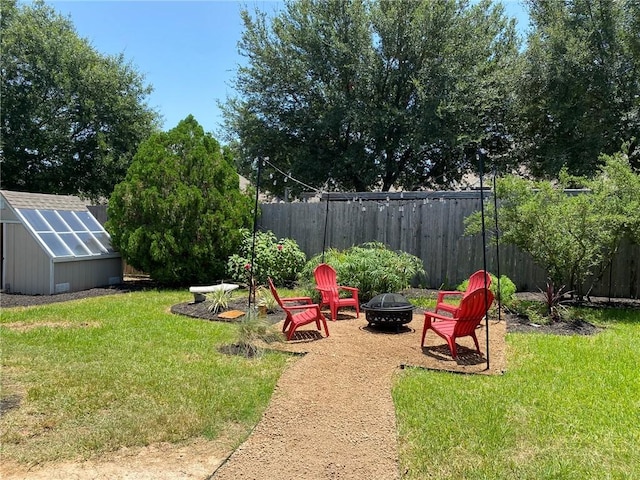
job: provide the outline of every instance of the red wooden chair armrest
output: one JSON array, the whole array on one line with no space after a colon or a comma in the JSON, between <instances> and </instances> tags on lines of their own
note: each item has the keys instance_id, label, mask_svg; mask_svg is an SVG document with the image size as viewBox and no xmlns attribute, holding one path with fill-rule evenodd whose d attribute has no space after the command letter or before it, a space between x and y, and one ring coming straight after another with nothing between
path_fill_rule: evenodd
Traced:
<instances>
[{"instance_id":1,"label":"red wooden chair armrest","mask_svg":"<svg viewBox=\"0 0 640 480\"><path fill-rule=\"evenodd\" d=\"M358 292L358 288L354 287L342 286L338 286L339 289L341 289L353 292Z\"/></svg>"},{"instance_id":2,"label":"red wooden chair armrest","mask_svg":"<svg viewBox=\"0 0 640 480\"><path fill-rule=\"evenodd\" d=\"M463 296L465 292L457 291L440 291L438 292L437 301L439 303L441 303L444 297L448 295L454 295Z\"/></svg>"},{"instance_id":3,"label":"red wooden chair armrest","mask_svg":"<svg viewBox=\"0 0 640 480\"><path fill-rule=\"evenodd\" d=\"M298 310L315 309L320 310L319 305L317 304L306 304L302 305L298 305L286 306L284 308L288 310Z\"/></svg>"},{"instance_id":4,"label":"red wooden chair armrest","mask_svg":"<svg viewBox=\"0 0 640 480\"><path fill-rule=\"evenodd\" d=\"M281 299L284 305L285 304L295 302L302 302L307 304L311 304L313 300L309 297L289 297Z\"/></svg>"},{"instance_id":5,"label":"red wooden chair armrest","mask_svg":"<svg viewBox=\"0 0 640 480\"><path fill-rule=\"evenodd\" d=\"M458 320L449 316L443 315L437 313L431 312L425 312L425 321L428 317L429 319L429 323L431 323L431 317L435 320L442 320L449 321L453 320L456 321Z\"/></svg>"}]
</instances>

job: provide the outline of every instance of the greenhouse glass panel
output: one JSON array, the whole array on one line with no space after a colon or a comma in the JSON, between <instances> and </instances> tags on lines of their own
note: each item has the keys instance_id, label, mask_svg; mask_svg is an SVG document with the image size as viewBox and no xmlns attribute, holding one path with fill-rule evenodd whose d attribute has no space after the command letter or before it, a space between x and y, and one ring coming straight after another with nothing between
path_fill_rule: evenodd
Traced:
<instances>
[{"instance_id":1,"label":"greenhouse glass panel","mask_svg":"<svg viewBox=\"0 0 640 480\"><path fill-rule=\"evenodd\" d=\"M102 231L104 230L101 224L88 212L79 211L75 213L83 224L91 231Z\"/></svg>"},{"instance_id":2,"label":"greenhouse glass panel","mask_svg":"<svg viewBox=\"0 0 640 480\"><path fill-rule=\"evenodd\" d=\"M53 229L54 231L59 232L68 232L72 230L69 227L62 219L57 213L56 211L52 210L40 210L40 212L45 219Z\"/></svg>"},{"instance_id":3,"label":"greenhouse glass panel","mask_svg":"<svg viewBox=\"0 0 640 480\"><path fill-rule=\"evenodd\" d=\"M25 225L54 257L69 257L98 256L115 252L112 247L109 235L99 222L88 211L17 209L25 221Z\"/></svg>"},{"instance_id":4,"label":"greenhouse glass panel","mask_svg":"<svg viewBox=\"0 0 640 480\"><path fill-rule=\"evenodd\" d=\"M102 247L100 243L89 233L76 233L79 238L90 252L95 255L101 254L107 252L106 248Z\"/></svg>"},{"instance_id":5,"label":"greenhouse glass panel","mask_svg":"<svg viewBox=\"0 0 640 480\"><path fill-rule=\"evenodd\" d=\"M49 249L53 255L57 257L72 256L72 252L68 248L55 233L42 233L38 235Z\"/></svg>"},{"instance_id":6,"label":"greenhouse glass panel","mask_svg":"<svg viewBox=\"0 0 640 480\"><path fill-rule=\"evenodd\" d=\"M76 256L83 256L91 254L84 245L76 235L72 233L61 233L60 237L73 253Z\"/></svg>"},{"instance_id":7,"label":"greenhouse glass panel","mask_svg":"<svg viewBox=\"0 0 640 480\"><path fill-rule=\"evenodd\" d=\"M32 229L32 230L36 232L43 231L52 231L51 227L41 216L37 210L23 209L19 209L18 212L21 213L26 221Z\"/></svg>"},{"instance_id":8,"label":"greenhouse glass panel","mask_svg":"<svg viewBox=\"0 0 640 480\"><path fill-rule=\"evenodd\" d=\"M114 250L111 244L110 237L105 233L93 233L94 236L107 251L111 253L115 251Z\"/></svg>"},{"instance_id":9,"label":"greenhouse glass panel","mask_svg":"<svg viewBox=\"0 0 640 480\"><path fill-rule=\"evenodd\" d=\"M72 211L57 211L65 221L71 228L75 232L82 232L88 230L84 224L76 217Z\"/></svg>"}]
</instances>

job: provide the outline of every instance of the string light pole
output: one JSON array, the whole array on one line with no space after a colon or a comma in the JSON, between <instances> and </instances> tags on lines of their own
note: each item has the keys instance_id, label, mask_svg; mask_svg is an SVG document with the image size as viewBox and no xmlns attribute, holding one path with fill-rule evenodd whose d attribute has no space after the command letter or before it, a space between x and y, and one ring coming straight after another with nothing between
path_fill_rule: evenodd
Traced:
<instances>
[{"instance_id":1,"label":"string light pole","mask_svg":"<svg viewBox=\"0 0 640 480\"><path fill-rule=\"evenodd\" d=\"M495 165L494 164L493 173L493 191L494 209L495 231L496 253L496 268L498 299L497 297L498 305L498 322L502 321L501 320L501 277L500 266L499 243L500 237L498 217L498 207L496 183L496 178L497 174Z\"/></svg>"},{"instance_id":2,"label":"string light pole","mask_svg":"<svg viewBox=\"0 0 640 480\"><path fill-rule=\"evenodd\" d=\"M487 272L486 243L486 233L484 207L484 189L483 185L484 167L484 160L486 156L486 152L484 149L480 148L477 153L479 161L480 191L481 215L482 233L483 265L484 271ZM490 366L489 353L489 330L488 307L488 289L487 280L485 274L485 307L486 309L485 314L486 328L486 345L487 365L486 369L489 370Z\"/></svg>"},{"instance_id":3,"label":"string light pole","mask_svg":"<svg viewBox=\"0 0 640 480\"><path fill-rule=\"evenodd\" d=\"M252 301L255 303L255 279L254 275L255 257L255 247L257 231L257 224L259 202L259 198L261 175L262 166L264 161L268 161L268 157L256 157L257 165L256 188L254 208L253 231L252 239L251 258L249 273L250 273L249 284L249 290L248 309L250 312Z\"/></svg>"}]
</instances>

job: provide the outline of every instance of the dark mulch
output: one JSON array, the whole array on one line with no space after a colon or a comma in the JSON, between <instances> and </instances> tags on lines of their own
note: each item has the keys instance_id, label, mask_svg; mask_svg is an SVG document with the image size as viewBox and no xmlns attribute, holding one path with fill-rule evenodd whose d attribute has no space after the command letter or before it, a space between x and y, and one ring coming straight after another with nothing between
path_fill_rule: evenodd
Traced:
<instances>
[{"instance_id":1,"label":"dark mulch","mask_svg":"<svg viewBox=\"0 0 640 480\"><path fill-rule=\"evenodd\" d=\"M189 317L213 321L236 322L240 321L242 317L231 319L220 318L218 313L211 312L208 308L208 301L195 303L193 302L187 302L174 305L170 308L172 313ZM230 302L226 311L236 310L244 312L247 312L249 308L248 296L235 298ZM278 309L272 312L268 312L264 318L271 324L276 323L284 319L284 313ZM255 304L252 302L251 309L255 308Z\"/></svg>"},{"instance_id":2,"label":"dark mulch","mask_svg":"<svg viewBox=\"0 0 640 480\"><path fill-rule=\"evenodd\" d=\"M20 294L0 293L0 307L7 308L23 306L24 307L49 304L93 297L126 293L148 289L156 288L152 281L144 280L131 280L121 284L107 287L95 288L77 292L63 293L52 295L26 295Z\"/></svg>"},{"instance_id":3,"label":"dark mulch","mask_svg":"<svg viewBox=\"0 0 640 480\"><path fill-rule=\"evenodd\" d=\"M602 330L590 323L581 319L577 319L569 321L559 321L546 324L538 324L530 322L528 317L509 313L506 314L507 328L507 332L512 333L541 333L561 335L593 335Z\"/></svg>"}]
</instances>

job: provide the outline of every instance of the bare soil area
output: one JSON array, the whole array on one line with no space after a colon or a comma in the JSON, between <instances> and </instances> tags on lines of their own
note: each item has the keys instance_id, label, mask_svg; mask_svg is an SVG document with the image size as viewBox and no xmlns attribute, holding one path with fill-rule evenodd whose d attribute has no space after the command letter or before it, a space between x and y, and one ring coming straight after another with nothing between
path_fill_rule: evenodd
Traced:
<instances>
[{"instance_id":1,"label":"bare soil area","mask_svg":"<svg viewBox=\"0 0 640 480\"><path fill-rule=\"evenodd\" d=\"M3 463L0 472L3 479L262 479L280 478L323 479L392 479L400 477L397 450L395 415L391 395L394 374L405 368L424 368L471 374L501 374L505 368L505 332L510 331L530 331L567 334L590 334L595 332L593 325L536 326L514 315L505 315L502 321L490 318L488 338L485 324L477 332L483 354L477 355L469 338L459 340L459 358L453 360L444 341L429 331L425 348L419 347L424 312L416 309L412 321L398 331L380 330L368 326L363 311L358 319L353 311L342 310L337 321L329 321L330 337L325 337L311 325L301 328L290 342L281 342L263 346L303 354L292 362L279 380L271 402L262 419L244 443L233 452L227 439L211 442L199 440L183 445L153 445L139 449L126 449L83 463L66 462L29 468ZM146 287L140 283L52 296L1 295L2 308L33 305L130 291ZM189 302L171 307L178 321L196 318L206 321L220 321L218 317L207 310L206 304ZM279 328L283 319L283 312L275 312L267 318ZM229 308L246 310L247 302L240 301ZM405 296L432 294L424 291L406 291ZM489 348L489 370L485 356L487 337ZM630 304L640 308L640 301Z\"/></svg>"}]
</instances>

